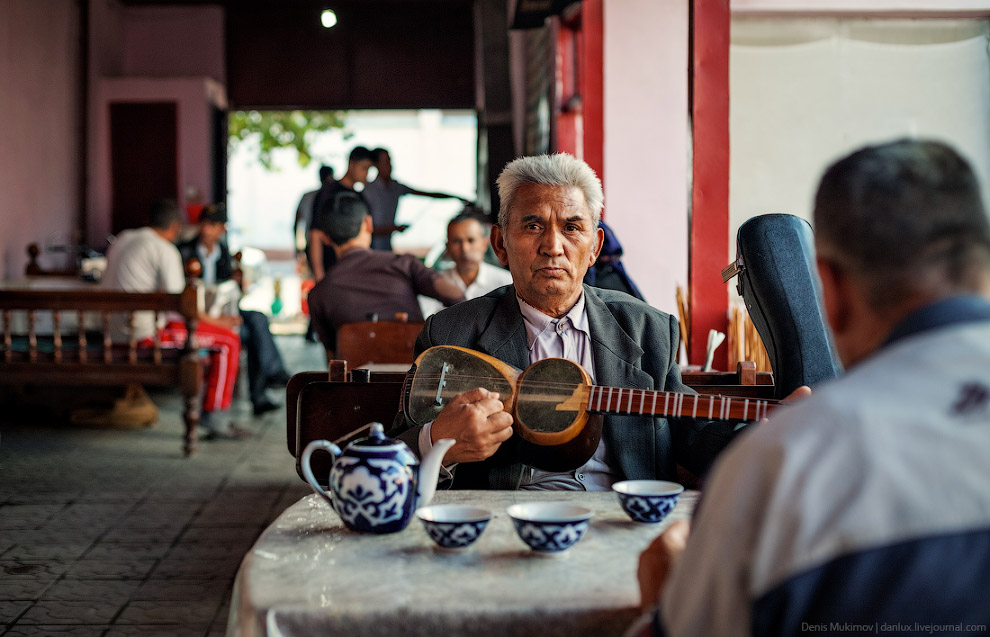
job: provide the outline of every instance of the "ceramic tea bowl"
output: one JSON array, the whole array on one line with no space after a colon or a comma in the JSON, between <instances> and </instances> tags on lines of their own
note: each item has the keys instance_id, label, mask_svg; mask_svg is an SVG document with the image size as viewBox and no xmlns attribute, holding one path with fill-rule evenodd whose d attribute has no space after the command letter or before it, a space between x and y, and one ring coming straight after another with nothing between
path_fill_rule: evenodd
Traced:
<instances>
[{"instance_id":1,"label":"ceramic tea bowl","mask_svg":"<svg viewBox=\"0 0 990 637\"><path fill-rule=\"evenodd\" d=\"M675 508L678 498L684 490L683 486L674 482L655 480L629 480L616 483L612 486L612 490L617 493L622 508L633 521L644 523L659 523Z\"/></svg>"},{"instance_id":2,"label":"ceramic tea bowl","mask_svg":"<svg viewBox=\"0 0 990 637\"><path fill-rule=\"evenodd\" d=\"M416 511L416 516L422 522L429 537L441 547L449 549L458 549L467 547L481 536L491 518L491 512L483 508L463 505L446 504L423 507Z\"/></svg>"},{"instance_id":3,"label":"ceramic tea bowl","mask_svg":"<svg viewBox=\"0 0 990 637\"><path fill-rule=\"evenodd\" d=\"M545 553L559 553L565 551L579 541L588 529L592 511L588 508L564 502L530 502L515 504L507 508L507 513L512 519L517 533L522 540L534 550Z\"/></svg>"}]
</instances>

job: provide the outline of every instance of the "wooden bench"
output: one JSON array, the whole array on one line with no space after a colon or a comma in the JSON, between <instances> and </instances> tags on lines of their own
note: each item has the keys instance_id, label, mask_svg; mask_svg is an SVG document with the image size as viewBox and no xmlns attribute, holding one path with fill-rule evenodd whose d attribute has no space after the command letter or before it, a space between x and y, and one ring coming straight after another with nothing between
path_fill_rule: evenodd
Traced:
<instances>
[{"instance_id":1,"label":"wooden bench","mask_svg":"<svg viewBox=\"0 0 990 637\"><path fill-rule=\"evenodd\" d=\"M182 452L188 456L194 451L203 387L203 363L191 337L195 332L197 312L197 292L191 285L181 293L132 293L92 289L0 289L0 314L2 318L2 349L0 353L0 383L13 385L112 386L136 383L144 385L178 387L184 398L185 435ZM133 321L133 312L180 313L184 318L189 337L182 349L162 347L156 335L152 346L140 346L133 337L129 343L112 343L110 335L111 313L126 313ZM14 321L17 312L26 316L26 329L15 334ZM100 319L97 331L86 330L94 313ZM50 335L38 327L42 322L51 322ZM64 324L74 322L76 326L67 330Z\"/></svg>"}]
</instances>

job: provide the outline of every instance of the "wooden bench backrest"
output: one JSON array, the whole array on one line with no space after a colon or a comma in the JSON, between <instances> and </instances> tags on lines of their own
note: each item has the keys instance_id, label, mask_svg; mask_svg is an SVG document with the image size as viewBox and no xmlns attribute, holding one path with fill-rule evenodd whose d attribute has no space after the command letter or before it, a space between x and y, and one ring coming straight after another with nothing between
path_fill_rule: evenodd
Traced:
<instances>
[{"instance_id":1,"label":"wooden bench backrest","mask_svg":"<svg viewBox=\"0 0 990 637\"><path fill-rule=\"evenodd\" d=\"M177 313L185 317L188 333L193 334L197 315L197 292L194 286L188 286L179 294L163 292L147 293L134 293L106 290L94 286L93 289L38 290L26 289L0 289L0 314L3 324L2 328L3 362L10 363L14 361L13 340L13 311L24 311L27 315L27 361L35 364L43 358L36 329L37 312L51 312L53 327L53 350L50 355L50 363L61 364L66 358L61 329L63 314L74 314L78 324L75 340L78 347L78 363L88 363L86 324L85 314L99 313L102 332L100 357L105 365L114 361L110 329L112 313L120 312L127 313L132 321L134 312ZM134 366L138 360L138 341L132 337L126 362ZM153 349L153 359L156 364L162 363L161 344L155 334ZM192 351L192 339L187 339L186 349Z\"/></svg>"},{"instance_id":2,"label":"wooden bench backrest","mask_svg":"<svg viewBox=\"0 0 990 637\"><path fill-rule=\"evenodd\" d=\"M337 333L336 357L348 361L355 366L367 363L412 363L414 359L414 347L416 338L423 327L423 322L410 323L394 321L382 321L376 322L366 321L345 324L340 327Z\"/></svg>"}]
</instances>

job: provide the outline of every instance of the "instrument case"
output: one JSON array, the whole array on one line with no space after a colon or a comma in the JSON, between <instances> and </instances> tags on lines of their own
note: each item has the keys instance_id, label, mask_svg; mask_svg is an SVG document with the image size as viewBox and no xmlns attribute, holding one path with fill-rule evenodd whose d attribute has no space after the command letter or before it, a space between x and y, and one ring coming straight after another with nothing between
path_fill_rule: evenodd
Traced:
<instances>
[{"instance_id":1,"label":"instrument case","mask_svg":"<svg viewBox=\"0 0 990 637\"><path fill-rule=\"evenodd\" d=\"M814 386L837 376L841 369L825 319L820 284L815 267L813 230L806 220L787 214L767 214L751 218L741 225L737 234L737 259L723 270L722 277L725 282L738 274L737 289L766 348L774 374L776 399L784 398L801 385Z\"/></svg>"}]
</instances>

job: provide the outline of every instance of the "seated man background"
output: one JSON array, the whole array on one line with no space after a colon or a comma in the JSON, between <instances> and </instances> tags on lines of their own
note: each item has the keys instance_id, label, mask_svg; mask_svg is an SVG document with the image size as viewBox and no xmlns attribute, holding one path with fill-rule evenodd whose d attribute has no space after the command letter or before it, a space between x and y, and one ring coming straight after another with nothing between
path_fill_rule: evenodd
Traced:
<instances>
[{"instance_id":1,"label":"seated man background","mask_svg":"<svg viewBox=\"0 0 990 637\"><path fill-rule=\"evenodd\" d=\"M160 201L151 208L149 227L122 231L107 252L108 265L99 285L109 289L131 292L181 292L185 286L185 275L180 254L174 243L181 229L182 213L175 201ZM210 364L207 372L205 396L203 400L201 425L209 431L209 438L242 438L248 433L230 423L229 414L233 389L239 366L240 340L232 330L241 322L238 317L211 317L201 314L196 331L197 346L209 348ZM134 313L133 334L138 340L150 341L157 329L163 344L183 345L187 336L183 320L170 320L165 325L156 326L153 312ZM114 340L129 340L132 334L127 315L115 315L112 327Z\"/></svg>"},{"instance_id":2,"label":"seated man background","mask_svg":"<svg viewBox=\"0 0 990 637\"><path fill-rule=\"evenodd\" d=\"M279 408L267 397L266 389L270 387L284 387L290 378L271 333L267 317L262 312L238 309L238 313L241 318L240 334L242 345L247 352L249 393L255 416ZM206 286L213 286L233 279L234 272L229 249L223 238L227 230L227 216L224 204L213 204L203 209L198 221L198 235L178 246L184 262L197 261L201 267L201 279Z\"/></svg>"},{"instance_id":3,"label":"seated man background","mask_svg":"<svg viewBox=\"0 0 990 637\"><path fill-rule=\"evenodd\" d=\"M452 267L440 271L442 276L454 283L463 293L466 299L476 298L504 285L511 284L512 278L508 270L489 264L484 260L489 244L487 227L474 214L458 214L448 222L447 231L446 251L453 263ZM424 316L429 316L443 308L440 304L432 300L419 299Z\"/></svg>"},{"instance_id":4,"label":"seated man background","mask_svg":"<svg viewBox=\"0 0 990 637\"><path fill-rule=\"evenodd\" d=\"M679 329L676 319L624 293L582 285L584 276L599 254L604 236L598 225L603 204L602 184L588 164L564 153L520 158L508 164L497 179L501 205L497 225L492 228L491 243L501 262L509 267L513 284L437 313L428 319L416 342L416 355L434 345L455 345L481 351L520 369L545 358L560 357L579 363L598 385L684 392L692 391L682 383L676 358ZM715 456L735 433L733 423L704 423L647 416L608 416L604 418L601 440L591 459L573 471L549 472L524 464L512 428L512 417L496 393L480 388L459 394L448 403L433 422L422 427L402 425L396 433L424 455L439 438L452 438L458 442L445 454L445 465L457 464L452 483L457 488L606 490L618 480L651 478L676 479L678 463L698 476L705 472Z\"/></svg>"},{"instance_id":5,"label":"seated man background","mask_svg":"<svg viewBox=\"0 0 990 637\"><path fill-rule=\"evenodd\" d=\"M863 149L835 162L823 176L815 201L816 248L827 316L846 373L800 404L780 411L741 438L715 466L689 532L687 523L675 523L641 556L640 577L644 605L651 606L662 588L659 610L642 632L672 635L791 635L807 632L894 632L906 634L952 633L985 633L990 622L986 575L990 572L990 365L990 230L975 174L963 158L942 143L904 140Z\"/></svg>"},{"instance_id":6,"label":"seated man background","mask_svg":"<svg viewBox=\"0 0 990 637\"><path fill-rule=\"evenodd\" d=\"M424 295L449 305L462 301L463 296L458 288L412 255L398 255L391 252L371 250L372 220L361 198L343 199L332 213L319 216L318 234L336 254L336 263L329 268L324 277L309 293L308 300L314 326L330 357L336 345L336 330L345 323L365 321L370 313L387 319L398 313L406 313L410 322L423 320L416 295Z\"/></svg>"}]
</instances>

